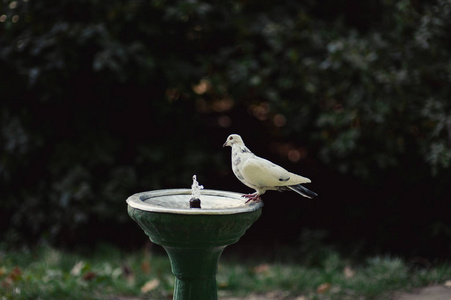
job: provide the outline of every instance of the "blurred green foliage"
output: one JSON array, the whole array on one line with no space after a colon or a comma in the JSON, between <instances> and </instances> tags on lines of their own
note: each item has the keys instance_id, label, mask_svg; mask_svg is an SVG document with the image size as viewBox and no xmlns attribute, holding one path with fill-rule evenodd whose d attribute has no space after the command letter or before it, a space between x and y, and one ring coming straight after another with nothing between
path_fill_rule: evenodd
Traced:
<instances>
[{"instance_id":1,"label":"blurred green foliage","mask_svg":"<svg viewBox=\"0 0 451 300\"><path fill-rule=\"evenodd\" d=\"M252 138L271 155L281 155L293 163L306 160L356 179L360 185L382 190L380 195L394 194L381 202L381 211L393 201L411 196L393 190L408 188L425 181L432 184L428 186L431 205L443 214L429 219L423 235L427 237L451 237L451 224L442 218L450 208L443 203L449 192L451 156L451 44L451 2L447 0L429 1L322 1L282 1L275 3L264 1L105 1L99 0L38 2L40 1L4 1L0 5L1 147L0 166L1 228L5 228L3 239L19 242L28 239L65 240L91 224L114 222L119 225L129 221L124 211L124 198L135 192L157 188L189 186L192 173L201 174L212 187L228 169L219 148L226 136L233 131ZM375 204L350 208L364 220ZM386 231L396 224L392 220L380 226ZM398 211L410 200L398 201Z\"/></svg>"}]
</instances>

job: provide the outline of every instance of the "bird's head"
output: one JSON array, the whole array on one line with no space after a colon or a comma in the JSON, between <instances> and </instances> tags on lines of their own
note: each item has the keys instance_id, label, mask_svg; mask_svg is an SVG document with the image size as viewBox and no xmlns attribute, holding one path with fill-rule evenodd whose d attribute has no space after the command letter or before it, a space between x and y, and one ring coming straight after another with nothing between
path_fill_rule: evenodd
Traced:
<instances>
[{"instance_id":1,"label":"bird's head","mask_svg":"<svg viewBox=\"0 0 451 300\"><path fill-rule=\"evenodd\" d=\"M233 146L234 144L243 145L244 145L244 143L242 139L239 135L235 134L230 134L232 135L229 135L226 141L223 145L223 147L229 146Z\"/></svg>"}]
</instances>

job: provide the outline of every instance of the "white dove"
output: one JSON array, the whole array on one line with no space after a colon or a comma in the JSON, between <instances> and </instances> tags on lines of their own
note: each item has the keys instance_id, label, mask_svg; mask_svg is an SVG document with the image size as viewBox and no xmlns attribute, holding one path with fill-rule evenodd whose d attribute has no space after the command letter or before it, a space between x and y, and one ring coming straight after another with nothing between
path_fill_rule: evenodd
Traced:
<instances>
[{"instance_id":1,"label":"white dove","mask_svg":"<svg viewBox=\"0 0 451 300\"><path fill-rule=\"evenodd\" d=\"M255 193L244 195L247 199L246 204L250 201L261 202L260 196L268 190L276 190L281 191L292 190L305 197L310 198L316 197L317 194L302 186L303 183L310 183L311 179L289 172L283 168L265 159L259 157L252 153L245 145L241 137L236 134L231 134L222 147L232 146L232 169L235 175L242 183L251 188L256 190Z\"/></svg>"}]
</instances>

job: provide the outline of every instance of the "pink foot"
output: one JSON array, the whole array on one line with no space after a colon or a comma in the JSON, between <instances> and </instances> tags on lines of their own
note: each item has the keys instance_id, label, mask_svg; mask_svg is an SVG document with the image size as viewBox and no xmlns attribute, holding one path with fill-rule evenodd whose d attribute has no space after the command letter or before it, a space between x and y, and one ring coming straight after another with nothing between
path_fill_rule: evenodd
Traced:
<instances>
[{"instance_id":1,"label":"pink foot","mask_svg":"<svg viewBox=\"0 0 451 300\"><path fill-rule=\"evenodd\" d=\"M248 199L245 203L246 204L251 201L257 202L261 202L261 198L260 197L257 193L252 193L254 194L250 194L242 195L242 197L244 197Z\"/></svg>"}]
</instances>

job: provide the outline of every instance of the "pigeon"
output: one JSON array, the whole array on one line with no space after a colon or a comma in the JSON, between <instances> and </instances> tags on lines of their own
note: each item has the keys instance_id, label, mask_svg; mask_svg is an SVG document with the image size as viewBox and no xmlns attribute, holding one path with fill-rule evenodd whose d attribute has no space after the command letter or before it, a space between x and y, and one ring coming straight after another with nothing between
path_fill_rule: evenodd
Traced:
<instances>
[{"instance_id":1,"label":"pigeon","mask_svg":"<svg viewBox=\"0 0 451 300\"><path fill-rule=\"evenodd\" d=\"M232 169L235 175L242 183L251 188L256 190L256 192L242 196L248 199L246 203L250 201L258 202L262 201L260 197L268 190L287 191L291 190L301 195L310 199L318 195L300 184L311 183L311 179L292 173L277 165L252 153L245 145L241 137L236 134L231 134L222 147L232 146Z\"/></svg>"}]
</instances>

